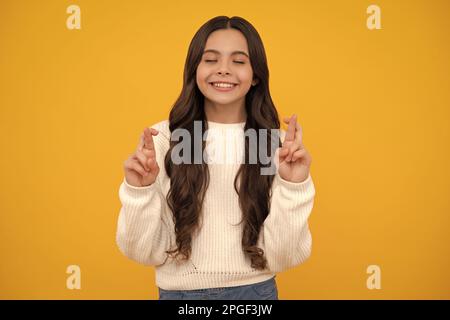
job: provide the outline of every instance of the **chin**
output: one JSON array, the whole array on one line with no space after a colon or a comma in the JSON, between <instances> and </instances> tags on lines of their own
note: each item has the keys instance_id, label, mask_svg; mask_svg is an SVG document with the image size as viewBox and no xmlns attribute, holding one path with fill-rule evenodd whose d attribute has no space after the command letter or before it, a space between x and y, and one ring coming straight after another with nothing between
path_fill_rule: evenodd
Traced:
<instances>
[{"instance_id":1,"label":"chin","mask_svg":"<svg viewBox=\"0 0 450 320\"><path fill-rule=\"evenodd\" d=\"M218 104L231 104L239 100L240 99L223 99L211 98L207 98L212 102Z\"/></svg>"}]
</instances>

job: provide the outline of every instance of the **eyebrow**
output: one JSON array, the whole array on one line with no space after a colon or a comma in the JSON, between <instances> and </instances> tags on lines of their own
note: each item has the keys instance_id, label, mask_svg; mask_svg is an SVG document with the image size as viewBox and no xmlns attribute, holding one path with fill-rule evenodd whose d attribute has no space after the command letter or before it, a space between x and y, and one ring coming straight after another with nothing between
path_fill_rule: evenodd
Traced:
<instances>
[{"instance_id":1,"label":"eyebrow","mask_svg":"<svg viewBox=\"0 0 450 320\"><path fill-rule=\"evenodd\" d=\"M213 49L206 49L208 50L204 50L203 54L210 52L215 53L220 55L221 54L220 51ZM245 52L243 51L233 51L231 54L231 55L242 54L248 57L250 56Z\"/></svg>"}]
</instances>

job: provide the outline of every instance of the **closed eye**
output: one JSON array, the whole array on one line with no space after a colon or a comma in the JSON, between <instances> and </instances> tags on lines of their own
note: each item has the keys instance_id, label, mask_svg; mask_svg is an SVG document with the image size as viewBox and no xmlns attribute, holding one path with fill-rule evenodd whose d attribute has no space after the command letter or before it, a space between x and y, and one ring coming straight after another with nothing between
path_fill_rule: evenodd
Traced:
<instances>
[{"instance_id":1,"label":"closed eye","mask_svg":"<svg viewBox=\"0 0 450 320\"><path fill-rule=\"evenodd\" d=\"M206 60L204 61L209 63L210 62L217 62L217 60ZM246 62L240 61L232 61L239 64L243 64Z\"/></svg>"}]
</instances>

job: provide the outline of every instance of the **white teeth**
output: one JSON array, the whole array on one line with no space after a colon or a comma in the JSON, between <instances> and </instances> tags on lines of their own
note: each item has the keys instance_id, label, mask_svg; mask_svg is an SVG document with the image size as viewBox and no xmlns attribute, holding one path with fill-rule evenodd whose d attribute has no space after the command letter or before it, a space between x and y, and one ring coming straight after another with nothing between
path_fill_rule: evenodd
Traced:
<instances>
[{"instance_id":1,"label":"white teeth","mask_svg":"<svg viewBox=\"0 0 450 320\"><path fill-rule=\"evenodd\" d=\"M231 88L235 85L232 84L220 83L214 83L212 84L216 87L227 88Z\"/></svg>"}]
</instances>

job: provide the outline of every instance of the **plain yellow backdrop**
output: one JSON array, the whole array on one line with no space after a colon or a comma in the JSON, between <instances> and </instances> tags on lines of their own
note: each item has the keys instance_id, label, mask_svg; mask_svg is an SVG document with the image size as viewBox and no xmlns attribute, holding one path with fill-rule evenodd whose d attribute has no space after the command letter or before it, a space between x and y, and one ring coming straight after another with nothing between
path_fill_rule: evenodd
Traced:
<instances>
[{"instance_id":1,"label":"plain yellow backdrop","mask_svg":"<svg viewBox=\"0 0 450 320\"><path fill-rule=\"evenodd\" d=\"M306 263L277 275L280 299L343 299L450 298L450 210L449 189L450 52L449 1L421 1L280 1L247 0L211 1L31 1L3 0L0 5L0 139L1 143L0 268L0 299L157 299L154 269L134 263L120 253L114 241L120 204L117 190L123 178L123 162L134 151L143 128L165 119L181 89L183 69L188 46L194 34L204 22L217 15L241 16L253 23L263 39L269 63L271 94L281 117L297 113L304 132L304 143L314 158L311 171L316 187L316 199L310 222L313 239L313 254ZM66 267L73 264L81 267L81 290L66 289ZM81 8L81 31L66 28L67 7L75 3ZM381 9L381 31L366 28L367 7L376 3ZM381 290L369 290L366 285L368 265L378 265L381 269Z\"/></svg>"}]
</instances>

